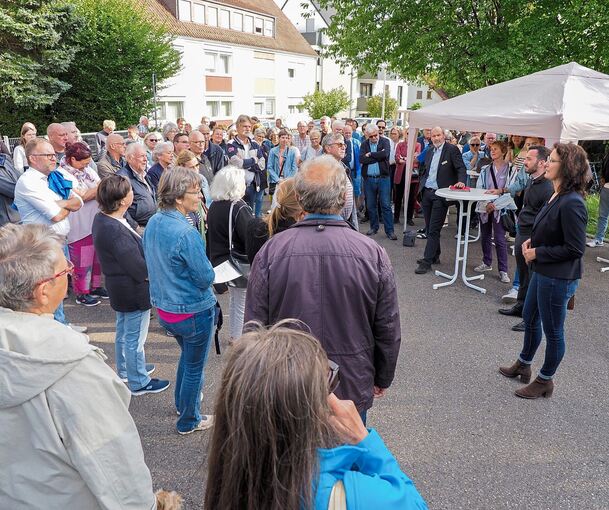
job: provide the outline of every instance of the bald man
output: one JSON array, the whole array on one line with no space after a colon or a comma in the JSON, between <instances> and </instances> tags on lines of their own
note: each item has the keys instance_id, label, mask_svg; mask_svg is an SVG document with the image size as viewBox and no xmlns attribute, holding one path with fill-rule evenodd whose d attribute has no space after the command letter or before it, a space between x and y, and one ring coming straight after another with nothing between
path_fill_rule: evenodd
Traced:
<instances>
[{"instance_id":1,"label":"bald man","mask_svg":"<svg viewBox=\"0 0 609 510\"><path fill-rule=\"evenodd\" d=\"M68 142L69 138L68 130L62 124L56 123L51 123L47 128L47 136L49 141L53 147L56 155L56 161L58 165L59 162L64 155L67 142Z\"/></svg>"},{"instance_id":2,"label":"bald man","mask_svg":"<svg viewBox=\"0 0 609 510\"><path fill-rule=\"evenodd\" d=\"M98 168L97 168L100 178L117 173L120 170L125 167L126 163L124 156L126 149L126 142L120 134L112 133L107 136L105 144L106 150L103 155L99 160L97 164Z\"/></svg>"}]
</instances>

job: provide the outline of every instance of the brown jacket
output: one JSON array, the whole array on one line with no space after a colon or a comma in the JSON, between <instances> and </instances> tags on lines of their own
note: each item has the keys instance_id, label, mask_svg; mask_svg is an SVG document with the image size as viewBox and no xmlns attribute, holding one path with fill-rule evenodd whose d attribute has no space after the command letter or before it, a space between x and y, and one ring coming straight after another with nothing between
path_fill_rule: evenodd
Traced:
<instances>
[{"instance_id":1,"label":"brown jacket","mask_svg":"<svg viewBox=\"0 0 609 510\"><path fill-rule=\"evenodd\" d=\"M386 389L392 383L401 341L400 322L396 286L392 267L385 250L374 241L355 231L346 222L330 219L302 220L269 240L255 257L248 284L245 315L245 321L254 320L269 325L286 318L296 318L306 323L325 349L329 358L340 365L341 382L336 392L338 397L352 399L361 412L373 406L373 385Z\"/></svg>"}]
</instances>

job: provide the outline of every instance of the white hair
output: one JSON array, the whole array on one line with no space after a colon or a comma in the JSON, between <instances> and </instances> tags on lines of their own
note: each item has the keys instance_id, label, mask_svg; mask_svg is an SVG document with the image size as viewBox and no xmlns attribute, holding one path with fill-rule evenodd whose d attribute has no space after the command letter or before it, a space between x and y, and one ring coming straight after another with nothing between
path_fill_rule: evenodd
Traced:
<instances>
[{"instance_id":1,"label":"white hair","mask_svg":"<svg viewBox=\"0 0 609 510\"><path fill-rule=\"evenodd\" d=\"M141 144L137 143L131 143L126 145L125 158L130 158L138 149L145 153L146 151L145 147Z\"/></svg>"},{"instance_id":2,"label":"white hair","mask_svg":"<svg viewBox=\"0 0 609 510\"><path fill-rule=\"evenodd\" d=\"M344 130L345 124L342 120L341 120L335 120L332 124L332 129L337 128L343 128Z\"/></svg>"},{"instance_id":3,"label":"white hair","mask_svg":"<svg viewBox=\"0 0 609 510\"><path fill-rule=\"evenodd\" d=\"M113 132L116 128L116 125L114 121L112 120L104 120L103 123L103 127L104 129L107 128L112 130Z\"/></svg>"},{"instance_id":4,"label":"white hair","mask_svg":"<svg viewBox=\"0 0 609 510\"><path fill-rule=\"evenodd\" d=\"M244 196L246 190L245 175L245 170L232 165L228 165L220 170L215 176L211 185L210 191L212 200L218 201L227 200L234 201L240 199Z\"/></svg>"},{"instance_id":5,"label":"white hair","mask_svg":"<svg viewBox=\"0 0 609 510\"><path fill-rule=\"evenodd\" d=\"M153 161L158 162L158 159L161 154L169 150L173 151L174 150L174 146L172 142L160 142L158 143L157 143L152 152L152 157Z\"/></svg>"},{"instance_id":6,"label":"white hair","mask_svg":"<svg viewBox=\"0 0 609 510\"><path fill-rule=\"evenodd\" d=\"M366 126L365 130L366 134L371 135L379 132L379 128L375 124L369 123Z\"/></svg>"}]
</instances>

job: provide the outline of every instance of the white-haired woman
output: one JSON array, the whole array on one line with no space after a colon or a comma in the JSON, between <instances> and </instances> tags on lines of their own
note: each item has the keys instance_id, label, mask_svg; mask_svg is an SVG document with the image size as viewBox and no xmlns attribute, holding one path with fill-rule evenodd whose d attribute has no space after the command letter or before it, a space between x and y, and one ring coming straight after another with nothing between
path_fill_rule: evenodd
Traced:
<instances>
[{"instance_id":1,"label":"white-haired woman","mask_svg":"<svg viewBox=\"0 0 609 510\"><path fill-rule=\"evenodd\" d=\"M208 244L211 263L215 267L228 260L231 252L231 243L228 237L232 237L232 247L235 253L246 254L246 243L248 227L254 216L252 210L242 198L246 190L244 170L232 166L227 166L216 175L211 186L211 197L213 201L208 211ZM228 283L229 291L229 307L230 325L229 330L231 341L241 336L245 307L247 280L243 278L239 278ZM229 236L229 216L231 225L231 236Z\"/></svg>"},{"instance_id":2,"label":"white-haired woman","mask_svg":"<svg viewBox=\"0 0 609 510\"><path fill-rule=\"evenodd\" d=\"M172 142L157 142L152 152L152 158L155 163L147 170L147 176L156 191L161 177L164 171L168 169L172 164L174 160L174 146Z\"/></svg>"},{"instance_id":3,"label":"white-haired woman","mask_svg":"<svg viewBox=\"0 0 609 510\"><path fill-rule=\"evenodd\" d=\"M176 124L172 122L168 122L163 126L162 130L162 134L165 141L173 142L173 140L175 136L178 132L179 130L177 124Z\"/></svg>"},{"instance_id":4,"label":"white-haired woman","mask_svg":"<svg viewBox=\"0 0 609 510\"><path fill-rule=\"evenodd\" d=\"M163 141L161 133L157 132L150 132L145 135L144 140L144 144L146 147L146 152L148 164L148 168L152 167L155 163L153 159L153 151L155 147L158 143Z\"/></svg>"}]
</instances>

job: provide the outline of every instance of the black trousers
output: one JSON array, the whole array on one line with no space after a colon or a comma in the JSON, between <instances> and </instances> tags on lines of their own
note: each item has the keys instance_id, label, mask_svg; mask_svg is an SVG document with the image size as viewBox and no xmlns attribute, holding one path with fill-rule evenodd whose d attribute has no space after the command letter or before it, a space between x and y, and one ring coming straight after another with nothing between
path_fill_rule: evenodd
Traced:
<instances>
[{"instance_id":1,"label":"black trousers","mask_svg":"<svg viewBox=\"0 0 609 510\"><path fill-rule=\"evenodd\" d=\"M519 275L519 287L517 299L517 303L522 306L524 305L524 301L527 293L530 279L530 274L529 267L522 253L522 243L526 240L530 238L530 234L525 234L517 233L515 240L515 255L517 267Z\"/></svg>"},{"instance_id":2,"label":"black trousers","mask_svg":"<svg viewBox=\"0 0 609 510\"><path fill-rule=\"evenodd\" d=\"M414 214L414 210L416 202L416 198L418 193L418 186L419 184L418 179L414 181L415 182L411 181L407 207L406 216L407 220L413 220Z\"/></svg>"},{"instance_id":3,"label":"black trousers","mask_svg":"<svg viewBox=\"0 0 609 510\"><path fill-rule=\"evenodd\" d=\"M439 257L441 253L440 236L441 232L446 216L449 204L445 199L436 195L434 190L425 187L422 194L422 204L427 232L427 241L424 253L424 261L430 264Z\"/></svg>"}]
</instances>

